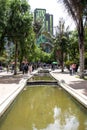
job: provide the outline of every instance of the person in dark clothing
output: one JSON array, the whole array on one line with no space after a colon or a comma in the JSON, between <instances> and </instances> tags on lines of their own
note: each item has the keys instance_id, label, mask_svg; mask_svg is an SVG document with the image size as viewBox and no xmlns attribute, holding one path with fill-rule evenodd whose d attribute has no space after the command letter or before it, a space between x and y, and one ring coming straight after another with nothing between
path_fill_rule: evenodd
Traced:
<instances>
[{"instance_id":1,"label":"person in dark clothing","mask_svg":"<svg viewBox=\"0 0 87 130\"><path fill-rule=\"evenodd\" d=\"M23 70L22 68L23 72L23 74L26 73L27 75L28 71L28 64L26 62L23 66Z\"/></svg>"},{"instance_id":2,"label":"person in dark clothing","mask_svg":"<svg viewBox=\"0 0 87 130\"><path fill-rule=\"evenodd\" d=\"M72 66L71 64L69 69L70 71L70 75L72 75L73 71Z\"/></svg>"},{"instance_id":3,"label":"person in dark clothing","mask_svg":"<svg viewBox=\"0 0 87 130\"><path fill-rule=\"evenodd\" d=\"M12 68L11 73L15 72L14 71L15 64L12 64Z\"/></svg>"}]
</instances>

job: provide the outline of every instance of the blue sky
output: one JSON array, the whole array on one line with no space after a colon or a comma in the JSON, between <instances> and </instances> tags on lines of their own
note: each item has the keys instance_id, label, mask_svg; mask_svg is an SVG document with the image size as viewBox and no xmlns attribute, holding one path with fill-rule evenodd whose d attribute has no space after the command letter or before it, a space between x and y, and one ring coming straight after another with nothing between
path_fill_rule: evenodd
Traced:
<instances>
[{"instance_id":1,"label":"blue sky","mask_svg":"<svg viewBox=\"0 0 87 130\"><path fill-rule=\"evenodd\" d=\"M31 11L33 12L35 8L42 8L46 9L46 12L50 14L53 14L54 20L54 27L58 25L58 22L61 17L63 17L65 21L65 25L68 26L69 25L71 29L71 30L75 27L74 24L73 20L70 18L70 15L69 17L65 9L62 4L57 2L57 0L28 0L31 7Z\"/></svg>"}]
</instances>

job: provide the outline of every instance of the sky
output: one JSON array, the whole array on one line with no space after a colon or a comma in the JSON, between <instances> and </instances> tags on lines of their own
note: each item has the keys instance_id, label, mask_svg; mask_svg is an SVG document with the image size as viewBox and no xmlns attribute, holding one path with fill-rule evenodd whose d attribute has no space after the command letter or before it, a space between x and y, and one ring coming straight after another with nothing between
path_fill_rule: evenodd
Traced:
<instances>
[{"instance_id":1,"label":"sky","mask_svg":"<svg viewBox=\"0 0 87 130\"><path fill-rule=\"evenodd\" d=\"M70 28L70 30L73 30L75 27L73 20L71 18L66 11L66 10L62 4L57 2L57 0L28 0L31 7L31 11L34 12L34 9L39 8L41 8L46 9L46 13L52 14L53 16L53 25L54 27L58 26L58 22L60 18L63 18L65 21L66 28L69 24Z\"/></svg>"}]
</instances>

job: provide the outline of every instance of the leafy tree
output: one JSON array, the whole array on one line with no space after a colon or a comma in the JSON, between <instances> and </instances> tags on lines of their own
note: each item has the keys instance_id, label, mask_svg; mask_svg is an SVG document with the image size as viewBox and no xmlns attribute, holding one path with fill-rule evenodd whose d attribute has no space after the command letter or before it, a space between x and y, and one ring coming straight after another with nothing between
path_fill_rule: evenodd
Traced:
<instances>
[{"instance_id":1,"label":"leafy tree","mask_svg":"<svg viewBox=\"0 0 87 130\"><path fill-rule=\"evenodd\" d=\"M19 1L21 0L12 0L10 4L9 18L8 20L7 31L7 35L10 40L14 43L15 47L15 69L14 74L18 73L17 72L16 68L17 64L18 54L18 49L20 45L22 51L22 46L23 44L23 48L27 42L24 41L28 41L29 34L30 36L31 34L32 22L33 18L32 20L32 14L30 12L30 7L27 1L28 0Z\"/></svg>"},{"instance_id":2,"label":"leafy tree","mask_svg":"<svg viewBox=\"0 0 87 130\"><path fill-rule=\"evenodd\" d=\"M85 27L85 69L87 69L87 27Z\"/></svg>"},{"instance_id":3,"label":"leafy tree","mask_svg":"<svg viewBox=\"0 0 87 130\"><path fill-rule=\"evenodd\" d=\"M84 20L83 22L84 11L86 10L87 4L87 0L77 0L79 1L75 0L62 0L62 1L66 8L68 12L72 17L74 20L75 21L78 33L78 40L79 46L80 60L80 78L84 78Z\"/></svg>"},{"instance_id":4,"label":"leafy tree","mask_svg":"<svg viewBox=\"0 0 87 130\"><path fill-rule=\"evenodd\" d=\"M22 38L21 39L20 43L21 43L19 46L19 58L20 64L22 62L23 58L27 59L28 61L32 61L32 58L34 57L32 57L34 53L36 45L35 47L35 35L33 31L33 29L31 26L31 30L29 35L26 39Z\"/></svg>"},{"instance_id":5,"label":"leafy tree","mask_svg":"<svg viewBox=\"0 0 87 130\"><path fill-rule=\"evenodd\" d=\"M79 61L78 57L79 59L78 54L79 56L78 43L77 45L78 41L78 36L77 31L72 31L69 36L69 43L68 50L69 56L69 60L72 60L74 63L74 60L77 60L79 63Z\"/></svg>"},{"instance_id":6,"label":"leafy tree","mask_svg":"<svg viewBox=\"0 0 87 130\"><path fill-rule=\"evenodd\" d=\"M40 21L34 21L33 25L33 29L36 35L36 38L38 38L41 34L42 22Z\"/></svg>"},{"instance_id":7,"label":"leafy tree","mask_svg":"<svg viewBox=\"0 0 87 130\"><path fill-rule=\"evenodd\" d=\"M59 25L57 27L57 31L55 43L55 46L57 57L60 63L62 72L64 71L64 58L67 51L67 47L68 43L67 45L68 41L67 43L68 39L68 31L69 33L68 28L69 27L65 28L65 22L62 17L59 22Z\"/></svg>"},{"instance_id":8,"label":"leafy tree","mask_svg":"<svg viewBox=\"0 0 87 130\"><path fill-rule=\"evenodd\" d=\"M0 0L0 53L2 53L4 48L5 41L4 40L4 36L6 32L7 21L8 19L8 14L7 16L9 9L9 0L4 0L6 1Z\"/></svg>"}]
</instances>

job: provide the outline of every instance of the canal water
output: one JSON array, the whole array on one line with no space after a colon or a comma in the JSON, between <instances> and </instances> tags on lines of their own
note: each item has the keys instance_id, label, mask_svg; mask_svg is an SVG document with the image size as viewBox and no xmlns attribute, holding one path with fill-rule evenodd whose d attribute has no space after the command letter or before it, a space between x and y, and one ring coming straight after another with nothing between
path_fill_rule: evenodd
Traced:
<instances>
[{"instance_id":1,"label":"canal water","mask_svg":"<svg viewBox=\"0 0 87 130\"><path fill-rule=\"evenodd\" d=\"M31 85L33 86L26 86L22 92L21 92L8 110L0 120L0 130L87 130L87 110L84 108L64 90L61 87L57 86L53 86L47 85L45 86L41 85L35 86Z\"/></svg>"}]
</instances>

